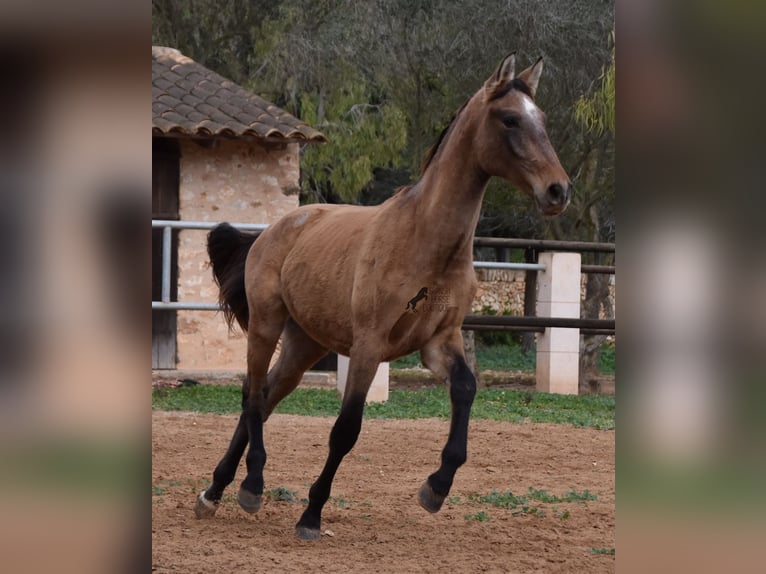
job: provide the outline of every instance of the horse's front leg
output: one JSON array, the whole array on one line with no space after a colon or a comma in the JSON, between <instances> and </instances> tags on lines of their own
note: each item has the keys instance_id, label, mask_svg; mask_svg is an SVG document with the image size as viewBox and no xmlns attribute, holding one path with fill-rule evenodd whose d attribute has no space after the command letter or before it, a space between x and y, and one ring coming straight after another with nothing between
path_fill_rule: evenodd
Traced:
<instances>
[{"instance_id":1,"label":"horse's front leg","mask_svg":"<svg viewBox=\"0 0 766 574\"><path fill-rule=\"evenodd\" d=\"M323 507L329 498L333 479L343 458L353 447L360 433L366 396L378 366L378 360L365 353L357 352L352 349L350 359L347 383L339 415L330 434L328 456L321 474L311 487L309 493L309 503L296 526L296 537L305 540L318 540L321 535L321 515Z\"/></svg>"},{"instance_id":2,"label":"horse's front leg","mask_svg":"<svg viewBox=\"0 0 766 574\"><path fill-rule=\"evenodd\" d=\"M441 464L438 470L429 476L418 492L419 504L432 514L439 511L451 488L457 469L464 464L467 458L467 438L471 407L476 393L476 379L466 363L464 356L461 332L457 330L451 334L447 341L436 341L422 350L421 355L424 364L441 378L448 378L452 410L449 437L441 455Z\"/></svg>"}]
</instances>

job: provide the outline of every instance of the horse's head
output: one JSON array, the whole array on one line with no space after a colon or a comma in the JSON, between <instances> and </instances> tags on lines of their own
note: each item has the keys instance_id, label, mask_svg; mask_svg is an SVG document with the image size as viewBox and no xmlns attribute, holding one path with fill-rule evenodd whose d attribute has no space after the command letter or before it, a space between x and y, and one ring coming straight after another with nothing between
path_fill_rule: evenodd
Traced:
<instances>
[{"instance_id":1,"label":"horse's head","mask_svg":"<svg viewBox=\"0 0 766 574\"><path fill-rule=\"evenodd\" d=\"M515 75L515 54L511 54L503 60L494 74L488 79L469 105L473 113L478 114L478 129L475 140L479 165L486 173L504 178L533 198L539 210L546 215L560 214L569 204L572 185L549 140L545 127L545 115L533 101L543 67L542 58L521 73Z\"/></svg>"}]
</instances>

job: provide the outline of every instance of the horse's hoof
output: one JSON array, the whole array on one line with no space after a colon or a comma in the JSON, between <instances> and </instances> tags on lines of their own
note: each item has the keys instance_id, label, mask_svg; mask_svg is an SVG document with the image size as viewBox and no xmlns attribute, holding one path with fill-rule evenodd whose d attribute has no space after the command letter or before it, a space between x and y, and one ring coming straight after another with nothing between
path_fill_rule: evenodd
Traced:
<instances>
[{"instance_id":1,"label":"horse's hoof","mask_svg":"<svg viewBox=\"0 0 766 574\"><path fill-rule=\"evenodd\" d=\"M320 529L309 528L304 526L296 526L296 537L302 540L311 541L315 541L321 539L321 533Z\"/></svg>"},{"instance_id":2,"label":"horse's hoof","mask_svg":"<svg viewBox=\"0 0 766 574\"><path fill-rule=\"evenodd\" d=\"M262 503L262 494L254 494L240 487L237 498L240 506L247 513L254 514L260 510Z\"/></svg>"},{"instance_id":3,"label":"horse's hoof","mask_svg":"<svg viewBox=\"0 0 766 574\"><path fill-rule=\"evenodd\" d=\"M418 494L418 500L420 505L426 510L431 513L437 513L440 509L446 497L435 493L427 481L420 487Z\"/></svg>"},{"instance_id":4,"label":"horse's hoof","mask_svg":"<svg viewBox=\"0 0 766 574\"><path fill-rule=\"evenodd\" d=\"M216 513L218 506L217 502L207 500L205 497L205 492L204 490L198 495L194 509L196 518L201 519L212 518Z\"/></svg>"}]
</instances>

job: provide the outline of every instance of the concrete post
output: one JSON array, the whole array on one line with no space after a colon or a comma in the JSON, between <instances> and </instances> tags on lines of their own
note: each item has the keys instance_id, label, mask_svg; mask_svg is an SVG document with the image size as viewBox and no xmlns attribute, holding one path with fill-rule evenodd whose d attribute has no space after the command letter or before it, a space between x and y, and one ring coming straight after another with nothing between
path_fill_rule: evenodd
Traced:
<instances>
[{"instance_id":1,"label":"concrete post","mask_svg":"<svg viewBox=\"0 0 766 574\"><path fill-rule=\"evenodd\" d=\"M384 362L379 364L378 368L366 398L366 403L377 402L384 402L388 400L389 388L389 362ZM337 391L343 396L348 376L349 358L339 354L337 364Z\"/></svg>"},{"instance_id":2,"label":"concrete post","mask_svg":"<svg viewBox=\"0 0 766 574\"><path fill-rule=\"evenodd\" d=\"M579 318L581 293L580 280L581 257L579 253L545 252L539 254L539 262L545 265L545 270L538 273L537 317ZM537 346L536 385L537 391L562 394L578 394L579 360L579 329L563 328L547 328L544 333L538 335Z\"/></svg>"}]
</instances>

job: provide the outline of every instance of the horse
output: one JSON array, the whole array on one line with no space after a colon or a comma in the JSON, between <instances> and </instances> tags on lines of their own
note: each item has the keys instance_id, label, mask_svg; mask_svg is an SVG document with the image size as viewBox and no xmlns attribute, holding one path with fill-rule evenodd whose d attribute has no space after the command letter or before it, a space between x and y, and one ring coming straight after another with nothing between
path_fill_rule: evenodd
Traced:
<instances>
[{"instance_id":1,"label":"horse","mask_svg":"<svg viewBox=\"0 0 766 574\"><path fill-rule=\"evenodd\" d=\"M308 504L295 527L298 539L319 540L322 510L329 497L334 477L344 456L350 452L360 433L366 396L379 364L419 350L422 364L448 385L451 404L451 423L439 466L418 489L418 502L427 512L438 513L450 490L457 469L466 462L469 417L476 390L476 379L465 361L461 325L478 286L473 268L473 239L486 187L491 176L502 177L530 197L544 216L559 215L568 205L573 187L550 142L545 127L545 116L534 100L543 66L542 58L516 75L514 52L503 59L481 88L456 112L427 155L417 183L403 187L379 206L313 204L297 208L256 236L238 231L223 222L208 235L208 250L223 312L231 328L236 320L247 336L247 376L242 387L242 411L228 449L214 470L211 484L197 496L195 511L198 518L212 518L249 442L246 460L247 473L236 496L242 509L250 514L260 510L264 486L263 471L267 456L263 439L263 425L279 402L298 386L305 371L330 351L349 356L348 378L339 413L330 433L328 454L322 472L309 490ZM407 309L414 295L425 291L442 293L442 303L413 314ZM281 337L281 352L271 371L267 367Z\"/></svg>"}]
</instances>

